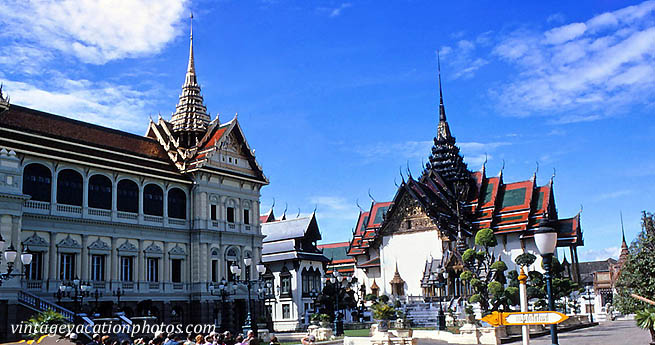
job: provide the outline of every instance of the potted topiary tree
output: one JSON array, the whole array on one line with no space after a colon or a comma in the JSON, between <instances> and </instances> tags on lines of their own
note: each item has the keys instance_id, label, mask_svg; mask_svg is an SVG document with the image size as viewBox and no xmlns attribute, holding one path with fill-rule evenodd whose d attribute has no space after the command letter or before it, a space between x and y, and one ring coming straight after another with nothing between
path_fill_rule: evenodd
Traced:
<instances>
[{"instance_id":1,"label":"potted topiary tree","mask_svg":"<svg viewBox=\"0 0 655 345\"><path fill-rule=\"evenodd\" d=\"M379 301L372 306L373 317L377 321L378 325L378 332L387 332L389 327L389 320L396 318L397 314L397 309L390 305L386 303Z\"/></svg>"}]
</instances>

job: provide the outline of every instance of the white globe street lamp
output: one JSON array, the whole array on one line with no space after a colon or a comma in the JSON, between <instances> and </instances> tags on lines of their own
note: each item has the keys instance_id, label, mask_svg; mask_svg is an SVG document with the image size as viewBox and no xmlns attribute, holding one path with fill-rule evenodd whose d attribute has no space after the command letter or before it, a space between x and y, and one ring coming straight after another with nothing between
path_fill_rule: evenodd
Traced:
<instances>
[{"instance_id":1,"label":"white globe street lamp","mask_svg":"<svg viewBox=\"0 0 655 345\"><path fill-rule=\"evenodd\" d=\"M543 266L545 271L546 285L548 300L548 306L550 311L554 311L555 307L554 304L552 288L552 260L557 244L558 235L557 230L549 226L548 221L545 216L539 222L538 227L535 231L534 238L536 246L543 258ZM551 341L553 345L558 345L557 325L552 323L551 328Z\"/></svg>"}]
</instances>

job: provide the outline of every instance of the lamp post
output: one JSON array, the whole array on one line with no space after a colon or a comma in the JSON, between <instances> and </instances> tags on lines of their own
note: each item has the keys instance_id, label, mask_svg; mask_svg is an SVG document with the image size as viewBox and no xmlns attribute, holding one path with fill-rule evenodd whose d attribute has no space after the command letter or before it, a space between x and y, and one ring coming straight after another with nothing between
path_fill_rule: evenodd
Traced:
<instances>
[{"instance_id":1,"label":"lamp post","mask_svg":"<svg viewBox=\"0 0 655 345\"><path fill-rule=\"evenodd\" d=\"M238 279L238 282L246 285L248 290L247 309L247 316L243 326L243 332L247 335L248 331L252 330L255 332L255 336L257 335L256 322L254 330L252 325L251 302L250 304L251 297L251 293L252 285L260 280L244 279ZM230 268L231 272L239 278L242 270L235 262ZM264 273L266 269L263 264L257 264L257 271L260 275ZM252 263L252 258L245 258L244 261L245 266L249 268Z\"/></svg>"},{"instance_id":2,"label":"lamp post","mask_svg":"<svg viewBox=\"0 0 655 345\"><path fill-rule=\"evenodd\" d=\"M543 258L543 266L545 270L546 285L548 300L548 307L551 312L555 310L552 288L552 259L556 248L558 232L553 228L549 227L545 217L539 221L539 225L534 235L534 238L536 246ZM550 325L551 341L553 345L558 345L557 325L555 324Z\"/></svg>"},{"instance_id":3,"label":"lamp post","mask_svg":"<svg viewBox=\"0 0 655 345\"><path fill-rule=\"evenodd\" d=\"M99 317L99 308L98 310L99 302L99 298L102 297L103 294L96 288L92 295L95 299L95 308L94 317L96 313L97 314L98 314Z\"/></svg>"},{"instance_id":4,"label":"lamp post","mask_svg":"<svg viewBox=\"0 0 655 345\"><path fill-rule=\"evenodd\" d=\"M445 284L447 280L448 274L443 268L438 268L436 273L432 272L431 279L434 283L435 287L437 287L439 292L438 300L439 304L439 310L437 316L437 330L446 330L445 314L443 308L442 304L443 296L443 291Z\"/></svg>"},{"instance_id":5,"label":"lamp post","mask_svg":"<svg viewBox=\"0 0 655 345\"><path fill-rule=\"evenodd\" d=\"M81 281L76 277L71 284L61 284L59 288L62 295L70 298L74 301L76 306L76 310L75 315L79 314L83 304L84 297L90 296L90 291L93 287L86 282ZM57 297L60 299L62 297Z\"/></svg>"},{"instance_id":6,"label":"lamp post","mask_svg":"<svg viewBox=\"0 0 655 345\"><path fill-rule=\"evenodd\" d=\"M2 281L14 278L15 277L23 276L25 274L19 273L13 273L14 269L15 262L18 252L14 247L12 242L9 247L4 252L4 257L7 262L7 272L3 273L0 273L0 286L2 285ZM21 260L23 267L30 264L32 261L33 256L27 247L25 252L21 254ZM5 242L0 235L0 253L2 253L5 245Z\"/></svg>"},{"instance_id":7,"label":"lamp post","mask_svg":"<svg viewBox=\"0 0 655 345\"><path fill-rule=\"evenodd\" d=\"M344 276L339 273L336 269L333 269L332 275L327 274L323 279L325 283L330 282L335 290L335 303L334 326L334 332L335 336L343 335L343 320L339 311L340 308L339 303L339 297L342 291L345 291L344 285L349 285L352 281L352 277L348 276Z\"/></svg>"},{"instance_id":8,"label":"lamp post","mask_svg":"<svg viewBox=\"0 0 655 345\"><path fill-rule=\"evenodd\" d=\"M120 305L120 298L125 294L124 290L121 290L120 285L117 289L117 290L112 291L112 295L116 297L117 297L117 310L119 311L121 310Z\"/></svg>"},{"instance_id":9,"label":"lamp post","mask_svg":"<svg viewBox=\"0 0 655 345\"><path fill-rule=\"evenodd\" d=\"M209 286L209 291L211 295L216 296L216 295L221 297L221 318L220 329L225 329L225 306L227 297L236 293L236 287L232 284L228 283L225 279L222 279L219 284L217 288L211 284Z\"/></svg>"},{"instance_id":10,"label":"lamp post","mask_svg":"<svg viewBox=\"0 0 655 345\"><path fill-rule=\"evenodd\" d=\"M585 286L586 293L587 295L585 299L586 299L587 303L585 303L585 308L587 308L588 306L589 311L589 315L590 323L593 323L593 303L591 302L592 298L590 295L591 287L588 285Z\"/></svg>"}]
</instances>

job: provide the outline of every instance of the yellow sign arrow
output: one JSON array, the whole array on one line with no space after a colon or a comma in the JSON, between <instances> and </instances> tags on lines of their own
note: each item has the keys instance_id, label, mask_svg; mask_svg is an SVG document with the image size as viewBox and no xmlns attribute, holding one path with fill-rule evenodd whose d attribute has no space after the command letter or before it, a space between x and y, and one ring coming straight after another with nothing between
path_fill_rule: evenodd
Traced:
<instances>
[{"instance_id":1,"label":"yellow sign arrow","mask_svg":"<svg viewBox=\"0 0 655 345\"><path fill-rule=\"evenodd\" d=\"M499 312L495 311L479 320L486 322L495 327L502 325L535 325L554 324L558 324L568 319L568 316L556 311L517 312Z\"/></svg>"}]
</instances>

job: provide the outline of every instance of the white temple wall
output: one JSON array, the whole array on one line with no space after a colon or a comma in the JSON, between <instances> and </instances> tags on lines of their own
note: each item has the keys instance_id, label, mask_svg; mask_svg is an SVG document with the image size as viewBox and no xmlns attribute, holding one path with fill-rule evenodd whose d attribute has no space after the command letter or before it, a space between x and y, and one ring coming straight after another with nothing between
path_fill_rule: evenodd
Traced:
<instances>
[{"instance_id":1,"label":"white temple wall","mask_svg":"<svg viewBox=\"0 0 655 345\"><path fill-rule=\"evenodd\" d=\"M417 296L422 295L422 290L420 284L426 261L431 258L441 258L442 254L442 243L437 231L423 231L425 232L402 233L397 233L391 236L384 236L382 240L381 251L381 276L377 283L380 288L380 293L390 295L391 293L391 287L390 282L394 275L397 263L399 273L401 277L405 282L405 295L410 295Z\"/></svg>"}]
</instances>

